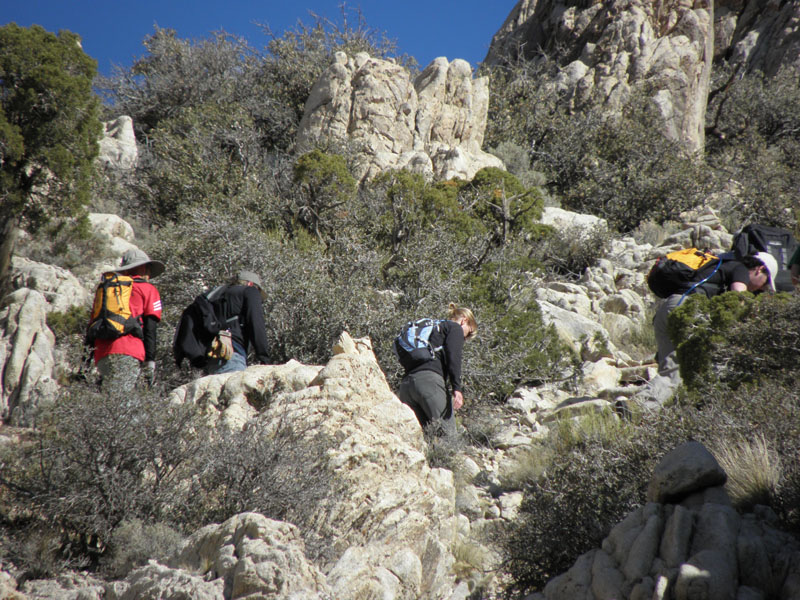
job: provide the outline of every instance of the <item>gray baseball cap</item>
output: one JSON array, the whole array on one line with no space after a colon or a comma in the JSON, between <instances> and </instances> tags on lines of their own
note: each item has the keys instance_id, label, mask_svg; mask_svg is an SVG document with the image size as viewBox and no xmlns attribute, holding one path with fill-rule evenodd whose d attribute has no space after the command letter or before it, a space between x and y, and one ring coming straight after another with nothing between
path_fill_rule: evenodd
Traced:
<instances>
[{"instance_id":1,"label":"gray baseball cap","mask_svg":"<svg viewBox=\"0 0 800 600\"><path fill-rule=\"evenodd\" d=\"M266 299L266 294L263 289L262 281L259 275L254 272L246 270L241 270L237 276L240 281L248 281L253 283L258 289L262 297L262 299Z\"/></svg>"}]
</instances>

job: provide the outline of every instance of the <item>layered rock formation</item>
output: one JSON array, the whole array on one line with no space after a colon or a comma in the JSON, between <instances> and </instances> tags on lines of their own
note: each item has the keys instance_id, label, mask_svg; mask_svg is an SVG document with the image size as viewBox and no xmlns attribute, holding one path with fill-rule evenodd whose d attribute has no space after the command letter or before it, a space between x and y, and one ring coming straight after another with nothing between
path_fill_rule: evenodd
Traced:
<instances>
[{"instance_id":1,"label":"layered rock formation","mask_svg":"<svg viewBox=\"0 0 800 600\"><path fill-rule=\"evenodd\" d=\"M297 137L299 147L304 149L334 143L351 142L360 153L359 178L370 178L387 169L407 169L430 177L471 179L477 171L486 166L504 167L499 159L481 151L488 110L488 79L484 77L473 79L469 63L459 59L449 62L442 57L436 59L412 82L408 70L390 61L373 58L362 52L351 58L339 51L331 65L314 85L307 101Z\"/></svg>"},{"instance_id":2,"label":"layered rock formation","mask_svg":"<svg viewBox=\"0 0 800 600\"><path fill-rule=\"evenodd\" d=\"M451 598L455 585L449 570L454 560L450 549L457 533L452 473L427 467L423 439L415 416L392 394L367 339L355 340L343 333L328 364L303 386L302 380L314 371L296 363L278 367L253 367L244 374L211 376L191 384L192 394L183 396L185 401L203 398L212 405L224 406L219 418L229 426L238 426L230 416L230 407L245 401L269 423L315 423L315 432L324 434L336 444L329 449L330 462L325 466L344 487L344 493L320 508L316 526L318 536L329 541L334 558L327 571L327 582L334 598L388 597L403 598ZM246 381L256 382L260 389L285 391L258 395L255 403ZM224 381L228 386L226 402L210 400L221 396L212 392ZM282 377L283 384L275 385L268 371L276 369L293 373Z\"/></svg>"},{"instance_id":3,"label":"layered rock formation","mask_svg":"<svg viewBox=\"0 0 800 600\"><path fill-rule=\"evenodd\" d=\"M800 7L797 2L779 2L768 0L705 0L694 2L667 0L656 2L633 0L558 2L551 0L520 0L493 38L485 62L490 65L520 54L530 59L542 51L556 59L562 68L556 84L575 109L590 101L603 103L611 112L616 111L634 87L641 86L659 108L667 123L664 133L674 139L683 141L690 150L702 150L704 143L704 121L710 74L714 60L727 60L737 69L758 69L772 75L784 64L800 70Z\"/></svg>"}]
</instances>

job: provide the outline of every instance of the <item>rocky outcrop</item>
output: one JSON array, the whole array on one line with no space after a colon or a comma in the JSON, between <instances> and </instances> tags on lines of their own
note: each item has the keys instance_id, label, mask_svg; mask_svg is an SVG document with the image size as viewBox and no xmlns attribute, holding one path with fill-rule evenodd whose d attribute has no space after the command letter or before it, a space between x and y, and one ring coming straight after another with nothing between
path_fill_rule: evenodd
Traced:
<instances>
[{"instance_id":1,"label":"rocky outcrop","mask_svg":"<svg viewBox=\"0 0 800 600\"><path fill-rule=\"evenodd\" d=\"M28 288L40 292L44 297L47 303L46 308L47 312L56 311L63 312L74 306L88 306L90 302L90 297L89 293L82 283L68 270L52 265L32 261L23 257L12 257L12 273L11 284L14 289Z\"/></svg>"},{"instance_id":2,"label":"rocky outcrop","mask_svg":"<svg viewBox=\"0 0 800 600\"><path fill-rule=\"evenodd\" d=\"M636 86L646 83L647 92L661 112L666 126L665 134L672 139L683 141L692 152L704 147L704 121L713 56L713 4L709 2L688 3L681 0L658 2L619 0L608 2L574 3L570 6L551 0L520 0L493 39L486 61L491 64L499 61L502 56L515 55L520 47L531 57L541 49L556 56L563 67L555 83L573 108L579 109L588 103L600 102L612 113L617 112Z\"/></svg>"},{"instance_id":3,"label":"rocky outcrop","mask_svg":"<svg viewBox=\"0 0 800 600\"><path fill-rule=\"evenodd\" d=\"M227 427L241 427L256 413L268 423L293 423L302 431L304 424L313 423L315 431L331 440L326 467L343 489L320 509L312 531L303 531L329 543L326 554L332 556L325 568L325 581L335 599L371 597L416 598L458 598L464 589L456 586L451 571L454 560L451 549L457 533L454 486L452 472L428 467L422 433L412 411L400 403L389 387L367 339L353 340L345 332L334 348L334 355L325 367L307 367L294 362L281 366L249 367L244 373L204 377L173 392L172 402L195 402L205 407L210 418Z\"/></svg>"},{"instance_id":4,"label":"rocky outcrop","mask_svg":"<svg viewBox=\"0 0 800 600\"><path fill-rule=\"evenodd\" d=\"M168 397L168 401L180 403L188 402L204 407L209 418L215 426L223 426L232 430L241 429L262 410L271 404L279 394L298 391L308 386L318 375L322 367L305 365L293 360L283 365L266 365L252 366L241 372L203 377L173 390Z\"/></svg>"},{"instance_id":5,"label":"rocky outcrop","mask_svg":"<svg viewBox=\"0 0 800 600\"><path fill-rule=\"evenodd\" d=\"M729 59L733 64L741 67L748 71L759 70L769 75L774 75L781 67L787 66L800 71L800 4L793 2L766 0L716 0L714 33L715 45L714 53L715 59Z\"/></svg>"},{"instance_id":6,"label":"rocky outcrop","mask_svg":"<svg viewBox=\"0 0 800 600\"><path fill-rule=\"evenodd\" d=\"M408 70L391 61L374 58L362 52L350 58L342 52L337 52L333 63L313 86L298 131L297 144L302 150L336 141L349 141L360 153L359 178L370 178L388 169L404 168L430 177L471 179L478 170L486 166L504 167L499 159L481 151L488 110L488 77L473 78L469 63L459 59L449 62L443 57L437 58L412 82Z\"/></svg>"},{"instance_id":7,"label":"rocky outcrop","mask_svg":"<svg viewBox=\"0 0 800 600\"><path fill-rule=\"evenodd\" d=\"M235 599L256 597L273 600L300 598L311 600L328 600L332 598L325 576L306 559L304 544L297 528L290 524L269 519L257 513L242 513L219 525L209 525L195 532L184 544L178 553L165 566L152 561L147 565L132 572L123 583L107 586L106 600L135 600L139 598L190 598L197 600Z\"/></svg>"},{"instance_id":8,"label":"rocky outcrop","mask_svg":"<svg viewBox=\"0 0 800 600\"><path fill-rule=\"evenodd\" d=\"M599 600L603 599L706 600L743 598L796 597L800 555L800 545L794 538L775 529L776 518L767 507L757 507L754 512L741 515L731 507L724 488L725 474L712 455L698 442L689 442L673 450L657 467L650 485L647 504L631 513L612 530L599 548L583 554L567 572L551 580L542 592L529 596L527 600Z\"/></svg>"},{"instance_id":9,"label":"rocky outcrop","mask_svg":"<svg viewBox=\"0 0 800 600\"><path fill-rule=\"evenodd\" d=\"M55 337L47 325L47 314L54 311L63 312L74 306L90 307L89 292L71 272L55 266L36 262L20 257L13 257L12 262L11 284L14 291L0 301L0 368L3 375L0 385L0 419L3 423L18 426L29 426L34 424L39 408L54 400L58 391L57 357L55 353Z\"/></svg>"},{"instance_id":10,"label":"rocky outcrop","mask_svg":"<svg viewBox=\"0 0 800 600\"><path fill-rule=\"evenodd\" d=\"M0 383L0 417L4 423L21 426L30 426L34 424L37 411L41 404L54 400L58 387L53 375L55 337L47 326L46 319L48 303L41 292L28 288L20 288L3 298L0 307L0 365L2 369L2 379Z\"/></svg>"},{"instance_id":11,"label":"rocky outcrop","mask_svg":"<svg viewBox=\"0 0 800 600\"><path fill-rule=\"evenodd\" d=\"M103 123L104 128L103 135L99 141L99 153L97 159L99 163L118 170L129 170L135 167L138 160L138 150L135 138L132 119L128 116L121 116L113 120Z\"/></svg>"},{"instance_id":12,"label":"rocky outcrop","mask_svg":"<svg viewBox=\"0 0 800 600\"><path fill-rule=\"evenodd\" d=\"M96 265L92 273L91 282L98 282L102 272L116 268L120 263L121 256L128 250L137 248L133 229L128 222L116 215L105 213L89 213L88 218L92 232L105 243L108 255L108 259Z\"/></svg>"},{"instance_id":13,"label":"rocky outcrop","mask_svg":"<svg viewBox=\"0 0 800 600\"><path fill-rule=\"evenodd\" d=\"M532 58L543 52L556 59L561 67L555 86L565 97L572 108L579 109L589 102L601 102L611 113L616 112L631 90L639 86L646 91L665 119L667 137L684 142L689 150L702 150L704 145L704 119L711 71L715 61L729 61L738 72L760 70L772 76L784 65L800 70L800 7L797 2L778 2L770 0L705 0L697 2L674 0L651 2L644 0L620 0L563 3L552 0L519 0L492 40L485 63L494 64L520 56Z\"/></svg>"}]
</instances>

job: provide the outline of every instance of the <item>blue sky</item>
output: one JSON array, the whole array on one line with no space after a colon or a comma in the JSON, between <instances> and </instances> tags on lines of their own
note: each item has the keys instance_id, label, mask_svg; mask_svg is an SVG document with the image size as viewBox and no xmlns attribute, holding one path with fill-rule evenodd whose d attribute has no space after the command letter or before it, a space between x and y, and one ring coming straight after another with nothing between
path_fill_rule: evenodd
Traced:
<instances>
[{"instance_id":1,"label":"blue sky","mask_svg":"<svg viewBox=\"0 0 800 600\"><path fill-rule=\"evenodd\" d=\"M4 0L0 13L0 25L14 21L21 26L40 25L53 33L65 28L82 36L84 51L98 61L98 69L101 74L110 75L112 63L128 68L135 57L145 54L141 41L158 26L175 29L180 38L205 38L212 31L222 30L245 37L256 48L263 48L269 39L255 23L265 24L278 34L292 27L300 20L307 24L313 23L308 10L338 22L341 16L341 0L160 0L134 0L128 3L117 0ZM474 67L485 58L491 39L515 5L517 0L407 0L400 2L389 0L346 1L348 9L360 8L369 28L387 33L387 37L396 41L399 51L415 57L422 68L438 56L466 59Z\"/></svg>"}]
</instances>

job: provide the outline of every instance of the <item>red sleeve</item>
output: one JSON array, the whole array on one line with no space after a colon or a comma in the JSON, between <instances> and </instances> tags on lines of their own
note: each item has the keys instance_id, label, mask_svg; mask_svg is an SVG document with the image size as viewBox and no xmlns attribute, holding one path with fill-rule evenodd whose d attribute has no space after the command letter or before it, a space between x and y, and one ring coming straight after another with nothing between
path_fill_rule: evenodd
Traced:
<instances>
[{"instance_id":1,"label":"red sleeve","mask_svg":"<svg viewBox=\"0 0 800 600\"><path fill-rule=\"evenodd\" d=\"M159 321L161 320L162 306L160 295L156 287L148 282L137 282L133 291L138 292L139 297L136 302L137 306L134 306L134 301L133 297L131 309L135 316L150 316L154 317Z\"/></svg>"}]
</instances>

